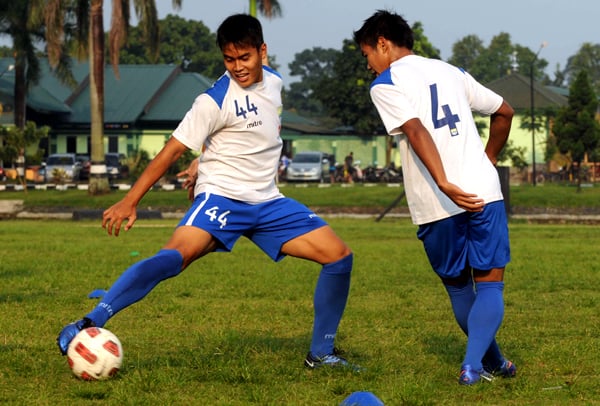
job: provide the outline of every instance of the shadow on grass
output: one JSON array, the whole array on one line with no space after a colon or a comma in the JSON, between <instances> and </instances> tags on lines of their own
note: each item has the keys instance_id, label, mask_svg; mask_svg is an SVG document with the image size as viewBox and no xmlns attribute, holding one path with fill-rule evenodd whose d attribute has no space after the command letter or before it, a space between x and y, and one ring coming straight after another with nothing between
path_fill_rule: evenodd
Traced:
<instances>
[{"instance_id":1,"label":"shadow on grass","mask_svg":"<svg viewBox=\"0 0 600 406\"><path fill-rule=\"evenodd\" d=\"M455 365L462 362L464 355L466 343L466 337L460 337L455 334L443 335L429 334L423 337L423 342L428 352L435 355L444 363L450 365Z\"/></svg>"}]
</instances>

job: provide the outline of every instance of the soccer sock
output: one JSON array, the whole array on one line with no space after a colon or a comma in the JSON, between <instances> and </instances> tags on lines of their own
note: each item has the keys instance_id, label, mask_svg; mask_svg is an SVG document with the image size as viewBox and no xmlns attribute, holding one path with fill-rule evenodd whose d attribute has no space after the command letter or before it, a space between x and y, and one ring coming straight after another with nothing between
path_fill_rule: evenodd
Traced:
<instances>
[{"instance_id":1,"label":"soccer sock","mask_svg":"<svg viewBox=\"0 0 600 406\"><path fill-rule=\"evenodd\" d=\"M136 263L127 269L115 282L107 293L97 305L86 317L92 320L97 327L103 327L106 322L119 311L131 305L140 300L144 297L161 281L175 276L181 272L183 263L183 259L180 253L176 250L161 250L151 257Z\"/></svg>"},{"instance_id":2,"label":"soccer sock","mask_svg":"<svg viewBox=\"0 0 600 406\"><path fill-rule=\"evenodd\" d=\"M490 347L502 322L504 311L503 292L504 282L480 282L476 284L477 291L475 300L468 318L468 335L467 346L464 364L469 364L475 369L482 369L482 359L488 350L494 350Z\"/></svg>"},{"instance_id":3,"label":"soccer sock","mask_svg":"<svg viewBox=\"0 0 600 406\"><path fill-rule=\"evenodd\" d=\"M310 350L313 356L322 357L333 353L334 341L340 321L346 305L350 285L351 273L353 262L353 253L339 260L323 266L316 284L314 295L314 320L312 340Z\"/></svg>"},{"instance_id":4,"label":"soccer sock","mask_svg":"<svg viewBox=\"0 0 600 406\"><path fill-rule=\"evenodd\" d=\"M464 286L448 285L444 284L445 287L450 299L455 318L460 327L465 334L468 335L468 320L471 309L476 297L472 281L470 278L469 281ZM493 370L500 366L503 360L503 357L495 339L493 339L483 359L483 363Z\"/></svg>"},{"instance_id":5,"label":"soccer sock","mask_svg":"<svg viewBox=\"0 0 600 406\"><path fill-rule=\"evenodd\" d=\"M463 332L468 335L468 317L476 297L471 278L464 286L449 285L443 284L449 296L455 318Z\"/></svg>"}]
</instances>

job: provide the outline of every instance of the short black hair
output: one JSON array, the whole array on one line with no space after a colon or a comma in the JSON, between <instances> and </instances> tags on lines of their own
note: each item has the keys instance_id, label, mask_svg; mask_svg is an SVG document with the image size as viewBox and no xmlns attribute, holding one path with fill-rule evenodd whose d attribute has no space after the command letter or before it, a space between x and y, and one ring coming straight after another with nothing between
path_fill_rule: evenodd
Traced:
<instances>
[{"instance_id":1,"label":"short black hair","mask_svg":"<svg viewBox=\"0 0 600 406\"><path fill-rule=\"evenodd\" d=\"M223 21L217 30L217 36L216 40L217 44L221 50L228 44L233 44L237 46L251 46L258 49L262 46L264 42L262 28L259 20L252 16L245 14L236 14L230 16Z\"/></svg>"},{"instance_id":2,"label":"short black hair","mask_svg":"<svg viewBox=\"0 0 600 406\"><path fill-rule=\"evenodd\" d=\"M385 38L398 46L405 47L412 51L414 43L414 37L413 30L402 16L385 10L378 10L372 16L365 20L362 27L353 34L354 41L359 45L364 44L373 47L377 46L377 41L380 36Z\"/></svg>"}]
</instances>

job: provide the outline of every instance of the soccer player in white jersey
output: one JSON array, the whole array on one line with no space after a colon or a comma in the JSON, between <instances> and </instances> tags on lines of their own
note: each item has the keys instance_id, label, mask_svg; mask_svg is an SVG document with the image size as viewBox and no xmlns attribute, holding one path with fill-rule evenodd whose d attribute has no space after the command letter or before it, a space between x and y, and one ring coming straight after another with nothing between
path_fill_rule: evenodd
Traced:
<instances>
[{"instance_id":1,"label":"soccer player in white jersey","mask_svg":"<svg viewBox=\"0 0 600 406\"><path fill-rule=\"evenodd\" d=\"M193 203L166 244L153 256L131 266L115 282L93 310L83 318L64 327L56 340L63 355L72 339L81 329L90 326L102 327L116 313L146 296L159 282L178 275L195 260L214 251L230 251L241 235L249 238L276 262L288 255L313 261L322 265L314 294L314 320L311 346L304 363L306 367L335 366L353 367L334 348L334 341L348 296L353 259L352 251L333 231L327 223L303 205L282 195L276 186L276 175L282 147L280 128L282 80L278 73L263 64L267 54L260 22L250 15L238 14L226 18L217 30L217 43L223 54L226 71L211 88L199 96L163 148L152 161L125 197L104 212L102 225L110 235L118 236L122 226L128 231L136 220L136 206L147 192L187 149L203 151L197 164L197 173L191 173L195 183Z\"/></svg>"},{"instance_id":2,"label":"soccer player in white jersey","mask_svg":"<svg viewBox=\"0 0 600 406\"><path fill-rule=\"evenodd\" d=\"M447 290L457 322L468 337L465 355L458 382L468 385L484 380L491 380L494 375L513 376L517 373L514 364L504 358L497 345L495 337L504 316L503 287L503 274L510 257L507 221L499 179L495 166L496 160L508 137L514 111L502 98L477 82L466 72L442 61L416 56L412 51L414 41L412 29L401 16L381 9L373 14L353 36L367 62L367 68L377 76L370 88L370 94L389 135L398 136L407 199L413 222L418 225L418 238L422 241L430 263ZM484 147L475 124L472 111L490 115L489 141Z\"/></svg>"}]
</instances>

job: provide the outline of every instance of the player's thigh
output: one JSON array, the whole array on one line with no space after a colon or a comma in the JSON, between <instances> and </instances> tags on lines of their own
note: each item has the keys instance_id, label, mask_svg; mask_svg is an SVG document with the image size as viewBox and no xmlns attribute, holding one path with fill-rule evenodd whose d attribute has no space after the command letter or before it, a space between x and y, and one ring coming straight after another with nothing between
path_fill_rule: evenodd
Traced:
<instances>
[{"instance_id":1,"label":"player's thigh","mask_svg":"<svg viewBox=\"0 0 600 406\"><path fill-rule=\"evenodd\" d=\"M217 242L210 233L202 229L192 226L178 226L168 242L165 244L164 249L174 249L180 252L183 258L183 268L187 267L191 262L215 250L217 246Z\"/></svg>"},{"instance_id":2,"label":"player's thigh","mask_svg":"<svg viewBox=\"0 0 600 406\"><path fill-rule=\"evenodd\" d=\"M342 239L338 237L329 225L326 225L299 236L283 244L281 251L283 254L314 261L321 264L331 263L340 260L352 252Z\"/></svg>"}]
</instances>

